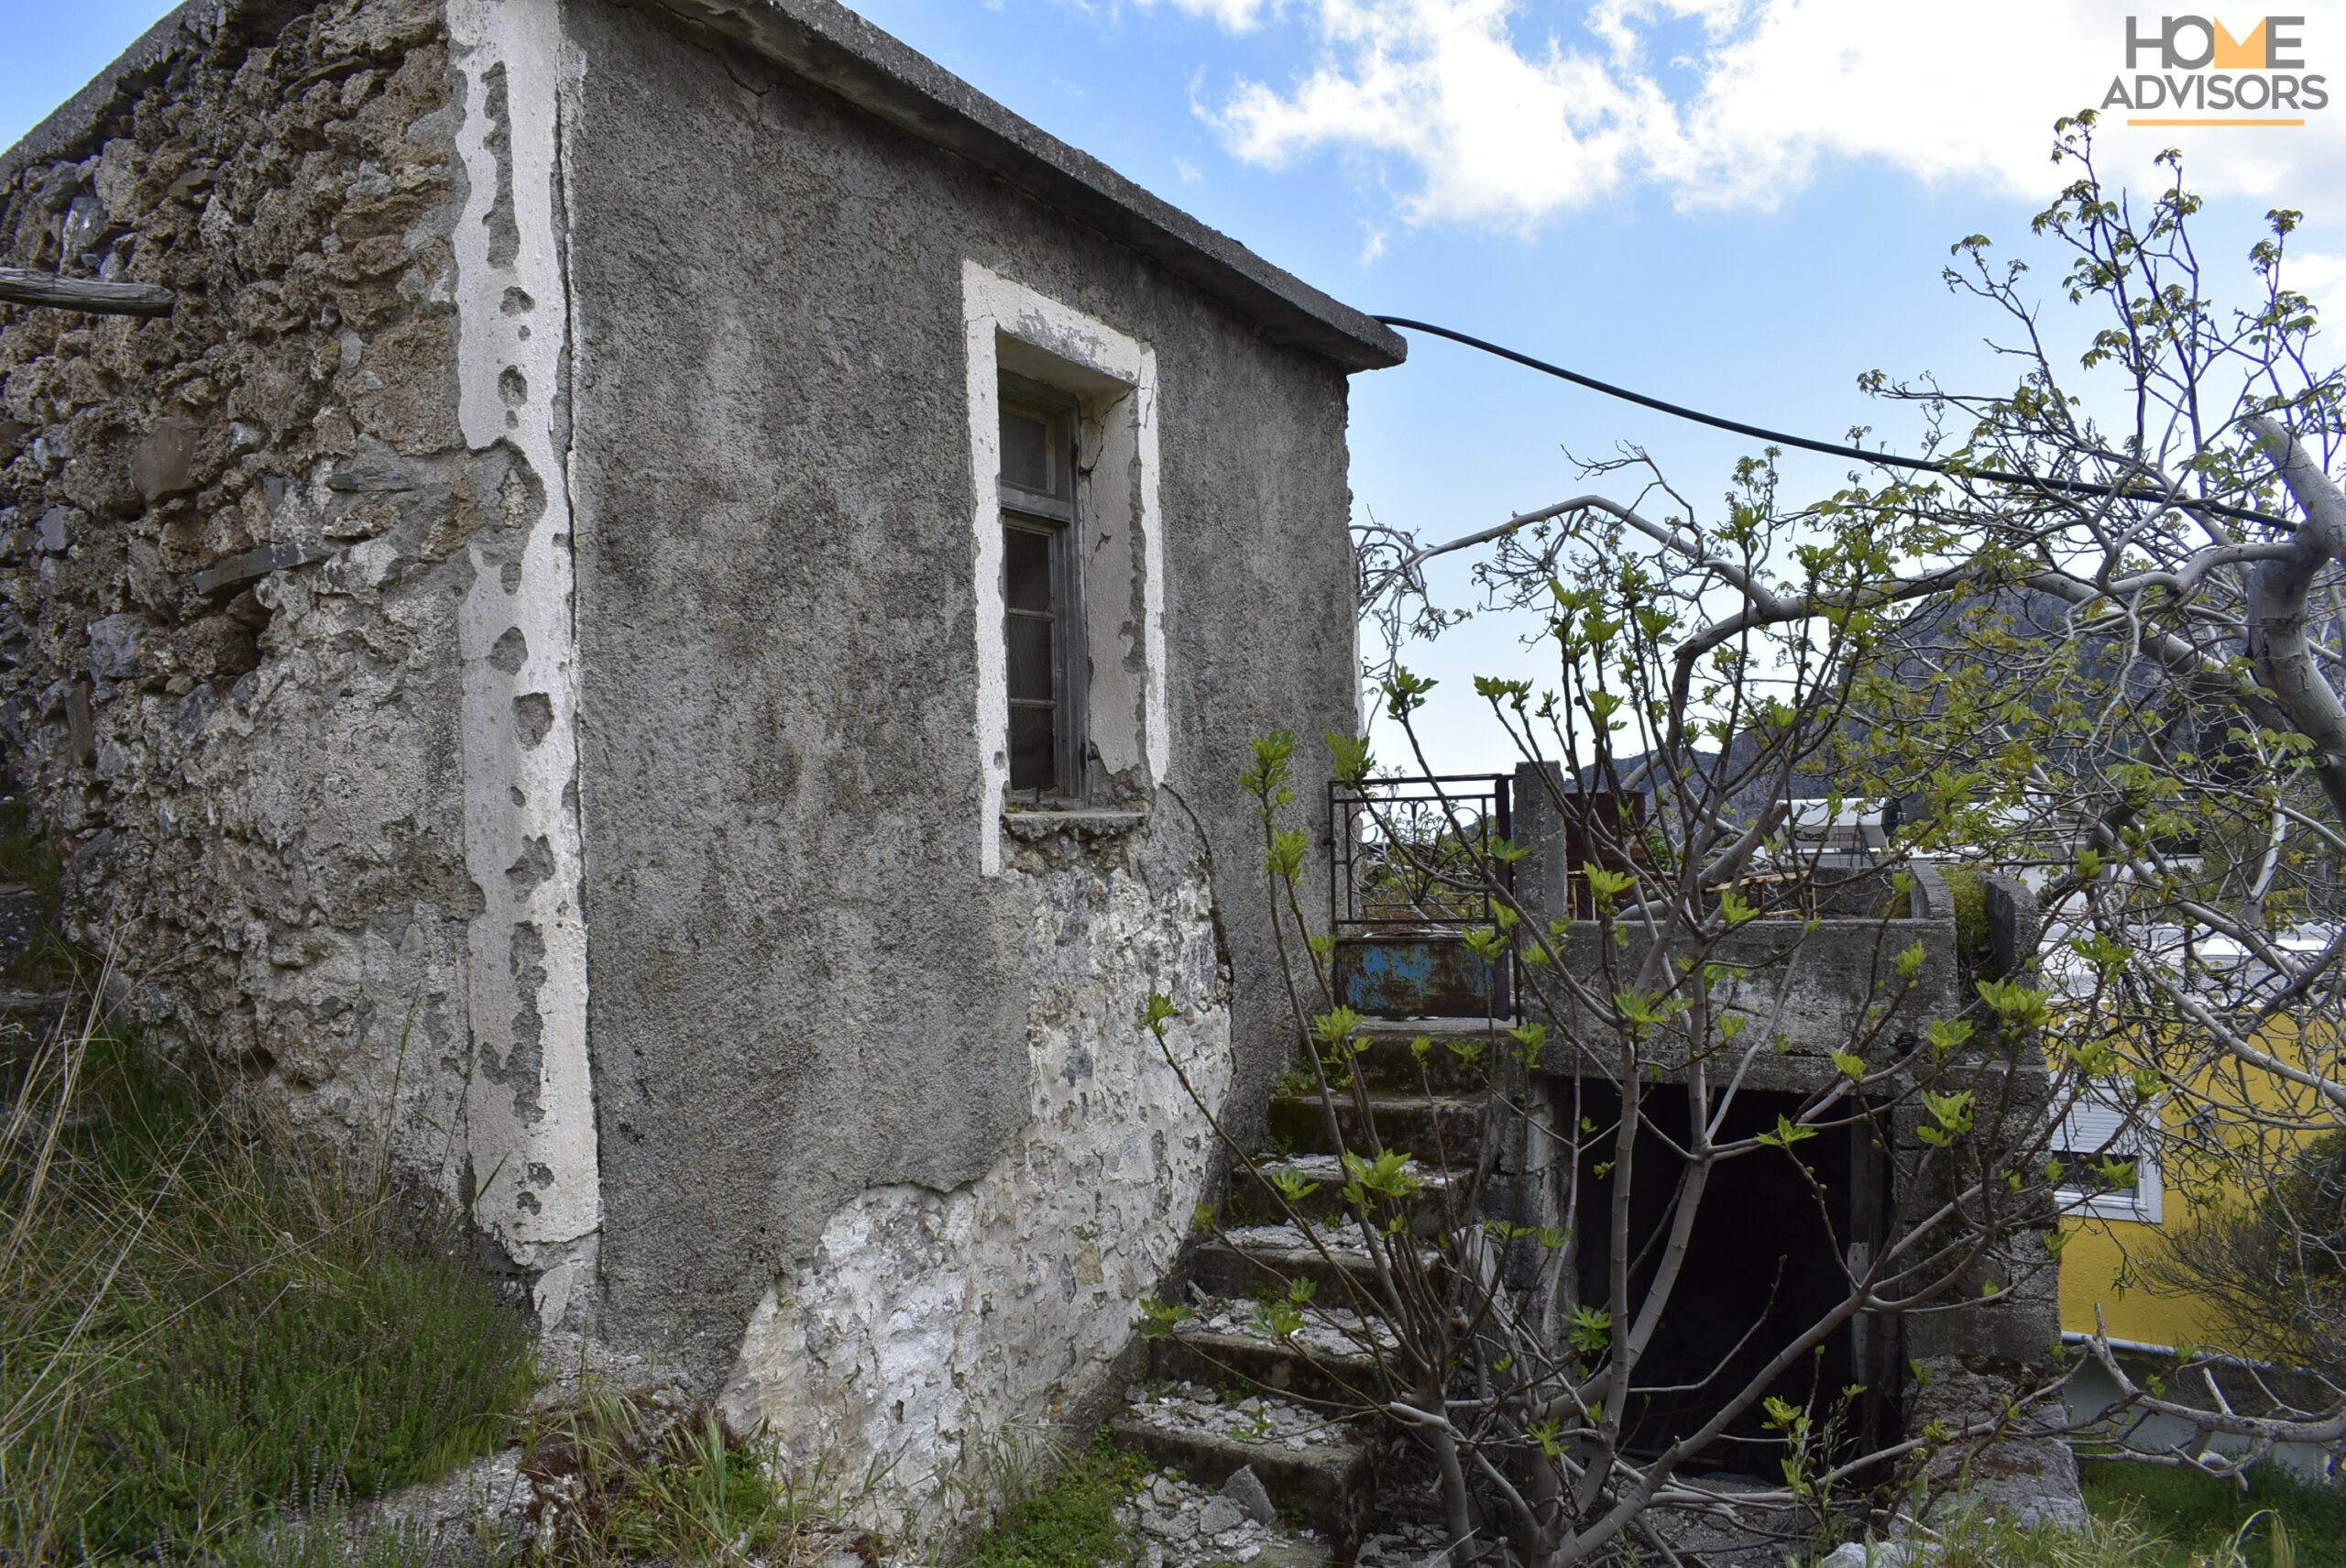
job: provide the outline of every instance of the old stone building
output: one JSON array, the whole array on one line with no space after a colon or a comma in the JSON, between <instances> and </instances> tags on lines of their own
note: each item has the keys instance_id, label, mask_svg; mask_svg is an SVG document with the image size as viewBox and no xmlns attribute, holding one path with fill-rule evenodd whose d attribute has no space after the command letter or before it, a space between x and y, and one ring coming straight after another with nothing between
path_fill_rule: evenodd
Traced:
<instances>
[{"instance_id":1,"label":"old stone building","mask_svg":"<svg viewBox=\"0 0 2346 1568\"><path fill-rule=\"evenodd\" d=\"M1398 339L1008 114L828 0L193 0L0 159L0 263L171 289L177 309L154 321L0 307L0 506L7 602L0 707L11 767L70 851L68 916L89 943L116 950L138 1014L173 1048L219 1058L313 1133L358 1144L386 1130L409 1182L462 1211L548 1322L678 1360L737 1413L920 1486L989 1429L1072 1419L1097 1392L1212 1172L1208 1129L1133 1018L1151 991L1181 1000L1175 1043L1207 1091L1253 1104L1281 1064L1248 803L1229 784L1250 734L1354 725L1345 378L1402 358Z\"/></svg>"}]
</instances>

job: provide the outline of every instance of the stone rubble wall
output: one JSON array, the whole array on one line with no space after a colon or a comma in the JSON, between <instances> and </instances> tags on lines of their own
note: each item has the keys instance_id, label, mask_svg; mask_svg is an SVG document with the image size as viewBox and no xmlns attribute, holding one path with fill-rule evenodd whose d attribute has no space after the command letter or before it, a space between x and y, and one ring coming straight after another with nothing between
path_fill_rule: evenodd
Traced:
<instances>
[{"instance_id":1,"label":"stone rubble wall","mask_svg":"<svg viewBox=\"0 0 2346 1568\"><path fill-rule=\"evenodd\" d=\"M456 149L461 91L437 0L330 0L303 14L247 5L183 9L140 44L139 70L101 82L0 162L0 261L34 269L165 284L180 294L175 314L155 322L0 306L0 744L68 853L67 919L82 940L116 952L137 1014L166 1046L227 1064L312 1133L362 1149L388 1128L398 1164L451 1201L466 1198L464 1084L476 1069L467 1024L466 934L484 900L466 857L458 614L465 594L540 507L540 484L502 444L474 451L458 428L455 263L450 241L468 185Z\"/></svg>"}]
</instances>

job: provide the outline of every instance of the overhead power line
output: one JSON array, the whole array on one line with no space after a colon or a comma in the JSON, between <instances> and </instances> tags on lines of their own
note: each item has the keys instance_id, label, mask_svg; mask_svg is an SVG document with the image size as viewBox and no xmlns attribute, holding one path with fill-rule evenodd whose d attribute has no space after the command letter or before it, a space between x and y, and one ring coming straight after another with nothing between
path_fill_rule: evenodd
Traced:
<instances>
[{"instance_id":1,"label":"overhead power line","mask_svg":"<svg viewBox=\"0 0 2346 1568\"><path fill-rule=\"evenodd\" d=\"M1753 425L1665 400L1602 380L1462 332L1421 321L1388 315L1372 318L1386 325L1444 338L1597 392L1675 417L1783 446L1857 460L1871 465L2015 485L2069 495L2110 496L2163 506L2210 512L2290 532L2296 524L2265 512L2141 488L2022 474L2001 470L1968 468L1958 472L1941 461L1822 441Z\"/></svg>"}]
</instances>

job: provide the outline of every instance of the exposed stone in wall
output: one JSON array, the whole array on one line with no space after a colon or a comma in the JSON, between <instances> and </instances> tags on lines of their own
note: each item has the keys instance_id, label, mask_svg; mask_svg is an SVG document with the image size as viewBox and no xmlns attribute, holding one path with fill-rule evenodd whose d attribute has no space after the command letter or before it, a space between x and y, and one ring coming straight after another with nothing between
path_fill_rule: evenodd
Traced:
<instances>
[{"instance_id":1,"label":"exposed stone in wall","mask_svg":"<svg viewBox=\"0 0 2346 1568\"><path fill-rule=\"evenodd\" d=\"M815 1253L791 1262L758 1307L723 1398L729 1417L746 1427L764 1420L794 1462L854 1479L887 1467L878 1503L933 1525L955 1499L940 1479L970 1476L1001 1433L1050 1431L1076 1418L1131 1338L1138 1299L1157 1288L1173 1264L1216 1161L1211 1128L1137 1017L1151 990L1178 997L1185 1014L1168 1028L1172 1048L1199 1093L1218 1106L1233 1077L1228 974L1217 941L1202 843L1168 810L1151 829L1090 839L1021 824L1009 870L1029 897L1031 1119L999 1161L978 1180L943 1192L908 1184L874 1188L828 1219ZM933 1071L954 1071L953 1041L932 1041Z\"/></svg>"},{"instance_id":2,"label":"exposed stone in wall","mask_svg":"<svg viewBox=\"0 0 2346 1568\"><path fill-rule=\"evenodd\" d=\"M124 82L71 160L17 167L0 185L0 259L22 267L166 284L181 295L172 317L148 322L0 307L0 737L70 855L69 917L95 946L118 945L141 1012L163 1040L234 1063L312 1130L356 1142L392 1124L403 1165L462 1196L461 1088L471 1058L464 979L466 927L483 904L465 856L456 616L480 550L509 532L520 475L509 446L470 450L457 429L453 228L465 195L448 48L436 0L331 0L283 25L250 5L192 12L144 75Z\"/></svg>"}]
</instances>

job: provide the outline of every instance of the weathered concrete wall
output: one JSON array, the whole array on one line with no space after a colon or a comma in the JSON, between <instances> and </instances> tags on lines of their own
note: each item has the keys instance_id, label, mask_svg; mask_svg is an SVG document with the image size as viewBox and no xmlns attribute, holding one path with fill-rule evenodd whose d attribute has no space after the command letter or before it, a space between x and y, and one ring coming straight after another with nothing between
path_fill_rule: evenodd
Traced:
<instances>
[{"instance_id":1,"label":"weathered concrete wall","mask_svg":"<svg viewBox=\"0 0 2346 1568\"><path fill-rule=\"evenodd\" d=\"M1124 1149L1133 1119L1174 1130L1163 1086L1135 1080L1154 1048L1133 1019L1175 949L1202 951L1204 895L1177 866L1205 862L1234 971L1230 1017L1176 988L1210 1043L1228 1032L1242 1105L1282 1067L1251 821L1232 781L1253 733L1348 728L1354 721L1343 376L1317 356L1266 344L1242 318L966 165L740 51L720 54L640 12L579 0L564 16L580 65L565 113L577 352L576 464L592 1054L602 1129L606 1328L674 1344L749 1407L832 1410L874 1451L911 1444L906 1478L952 1464L978 1409L1054 1409L1103 1363L1189 1211L1196 1122L1135 1168ZM1160 784L1140 780L1145 821L1061 868L986 874L976 668L971 433L965 374L964 266L972 262L1154 349L1168 750ZM991 1304L1006 1328L963 1324L948 1387L872 1391L849 1371L900 1365L885 1328L825 1342L821 1390L795 1383L775 1350L876 1315L948 1335L944 1302ZM1036 964L1038 922L1060 906L1091 911L1065 929L1089 979L1074 991ZM1142 1211L1101 1210L1102 1283L1080 1259L1093 1171ZM1118 913L1145 883L1163 907L1140 932ZM1077 1269L1078 1298L1053 1305L1062 1256Z\"/></svg>"},{"instance_id":2,"label":"weathered concrete wall","mask_svg":"<svg viewBox=\"0 0 2346 1568\"><path fill-rule=\"evenodd\" d=\"M174 315L152 323L13 311L0 333L10 663L0 681L0 724L27 785L73 850L70 915L95 946L119 946L147 1020L167 1037L228 1059L311 1130L363 1149L387 1129L405 1173L469 1212L558 1321L589 1265L598 1195L586 1076L564 487L565 310L552 208L551 57L510 46L533 7L432 0L334 0L312 10L258 4L183 10L7 157L1 241L14 264L164 282L181 294Z\"/></svg>"},{"instance_id":3,"label":"weathered concrete wall","mask_svg":"<svg viewBox=\"0 0 2346 1568\"><path fill-rule=\"evenodd\" d=\"M0 308L0 532L5 552L0 730L27 787L71 852L68 917L97 946L120 945L144 1014L166 1037L238 1064L312 1128L356 1144L370 1139L398 1083L400 1157L455 1195L461 1186L461 1085L468 1058L463 948L479 898L464 856L454 611L475 569L467 551L503 525L510 455L468 449L455 425L452 230L463 192L441 8L430 0L337 0L290 21L259 6L188 8L157 28L129 72L107 79L0 162L0 258L16 265L165 283L181 293L177 314L154 323Z\"/></svg>"}]
</instances>

